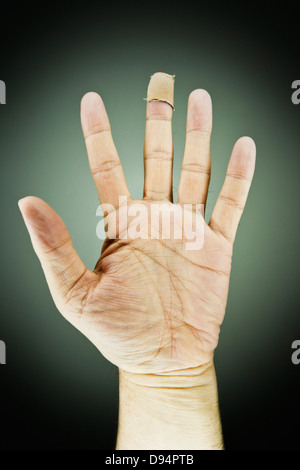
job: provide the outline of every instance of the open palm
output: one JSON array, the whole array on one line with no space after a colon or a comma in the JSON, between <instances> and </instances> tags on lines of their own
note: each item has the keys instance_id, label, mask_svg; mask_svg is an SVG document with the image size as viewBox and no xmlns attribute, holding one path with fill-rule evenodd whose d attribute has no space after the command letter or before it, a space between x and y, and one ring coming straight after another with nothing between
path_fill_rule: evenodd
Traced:
<instances>
[{"instance_id":1,"label":"open palm","mask_svg":"<svg viewBox=\"0 0 300 470\"><path fill-rule=\"evenodd\" d=\"M101 255L93 272L86 268L75 251L68 231L59 216L43 201L33 196L20 200L20 207L30 234L34 248L41 262L54 300L59 310L69 321L92 341L102 354L121 369L129 372L159 374L201 366L211 361L218 342L219 329L224 317L228 291L233 241L252 180L255 162L255 144L249 137L243 137L234 145L225 181L209 223L204 222L203 247L188 251L184 242L171 235L168 239L121 238L119 230L116 239L104 242ZM196 90L188 97L187 134L177 205L172 204L172 167L173 153L171 124L173 109L167 102L153 101L147 103L146 130L144 153L145 169L144 199L138 203L147 209L153 204L177 207L186 204L201 204L205 206L210 176L210 138L212 123L211 99L205 90ZM92 172L102 204L110 203L118 214L120 197L128 199L128 209L135 202L131 199L112 138L108 118L101 98L96 93L88 93L81 102L81 118Z\"/></svg>"}]
</instances>

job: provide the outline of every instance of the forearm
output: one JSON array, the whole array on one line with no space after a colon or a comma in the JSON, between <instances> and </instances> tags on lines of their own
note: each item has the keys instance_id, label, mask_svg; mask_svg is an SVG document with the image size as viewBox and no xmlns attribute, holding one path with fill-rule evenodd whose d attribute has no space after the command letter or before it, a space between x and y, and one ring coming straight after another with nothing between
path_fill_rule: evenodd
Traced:
<instances>
[{"instance_id":1,"label":"forearm","mask_svg":"<svg viewBox=\"0 0 300 470\"><path fill-rule=\"evenodd\" d=\"M218 403L217 386L213 363L209 366L180 372L176 375L159 376L150 374L146 375L129 374L120 370L120 397L118 434L116 450L150 449L157 450L200 449L223 449L223 442Z\"/></svg>"}]
</instances>

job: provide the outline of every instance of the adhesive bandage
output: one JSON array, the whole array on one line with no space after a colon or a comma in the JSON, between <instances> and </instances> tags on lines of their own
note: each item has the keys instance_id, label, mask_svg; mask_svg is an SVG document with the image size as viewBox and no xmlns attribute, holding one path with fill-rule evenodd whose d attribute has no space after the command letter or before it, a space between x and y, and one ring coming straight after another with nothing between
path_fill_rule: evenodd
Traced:
<instances>
[{"instance_id":1,"label":"adhesive bandage","mask_svg":"<svg viewBox=\"0 0 300 470\"><path fill-rule=\"evenodd\" d=\"M155 100L166 102L174 108L174 76L166 74L167 73L158 72L152 75L148 86L147 95L147 102Z\"/></svg>"}]
</instances>

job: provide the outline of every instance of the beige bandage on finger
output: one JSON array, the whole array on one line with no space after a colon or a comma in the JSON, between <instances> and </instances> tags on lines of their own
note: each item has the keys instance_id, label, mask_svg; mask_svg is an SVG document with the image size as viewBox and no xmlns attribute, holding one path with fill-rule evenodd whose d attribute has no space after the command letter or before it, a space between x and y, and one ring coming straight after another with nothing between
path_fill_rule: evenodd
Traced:
<instances>
[{"instance_id":1,"label":"beige bandage on finger","mask_svg":"<svg viewBox=\"0 0 300 470\"><path fill-rule=\"evenodd\" d=\"M146 126L144 152L145 180L144 185L144 197L149 199L160 200L166 199L172 201L172 177L173 155L172 130L172 121L174 97L174 80L172 76L164 73L159 72L152 75L148 88L147 97Z\"/></svg>"},{"instance_id":2,"label":"beige bandage on finger","mask_svg":"<svg viewBox=\"0 0 300 470\"><path fill-rule=\"evenodd\" d=\"M147 101L161 101L166 102L174 108L174 76L162 72L158 72L152 75L148 86L147 95Z\"/></svg>"}]
</instances>

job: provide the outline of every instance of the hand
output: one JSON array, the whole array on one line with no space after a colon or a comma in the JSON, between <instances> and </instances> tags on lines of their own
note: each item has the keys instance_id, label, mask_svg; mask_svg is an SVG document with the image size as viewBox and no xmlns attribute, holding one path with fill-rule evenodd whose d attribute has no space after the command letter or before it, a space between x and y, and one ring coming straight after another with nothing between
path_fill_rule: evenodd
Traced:
<instances>
[{"instance_id":1,"label":"hand","mask_svg":"<svg viewBox=\"0 0 300 470\"><path fill-rule=\"evenodd\" d=\"M55 303L62 314L77 328L90 339L106 358L123 370L135 374L175 375L180 371L206 367L212 361L225 311L231 264L232 248L238 224L243 211L253 175L255 162L255 144L249 137L243 137L235 144L229 164L226 178L209 223L204 225L204 245L200 250L187 251L182 240L117 239L106 244L93 272L86 268L75 251L69 234L62 220L43 200L29 196L20 201L20 207L37 255L40 260ZM109 122L103 102L96 93L87 93L81 102L81 119L91 168L101 203L110 203L118 210L119 196L128 197L128 208L133 203L128 190L117 152L112 139ZM206 204L210 175L210 139L212 124L211 98L203 89L191 92L188 103L186 142L179 191L178 204ZM147 106L145 145L145 174L144 199L138 202L148 208L154 202L172 204L172 161L173 157L171 123L173 109L168 103L152 100Z\"/></svg>"}]
</instances>

